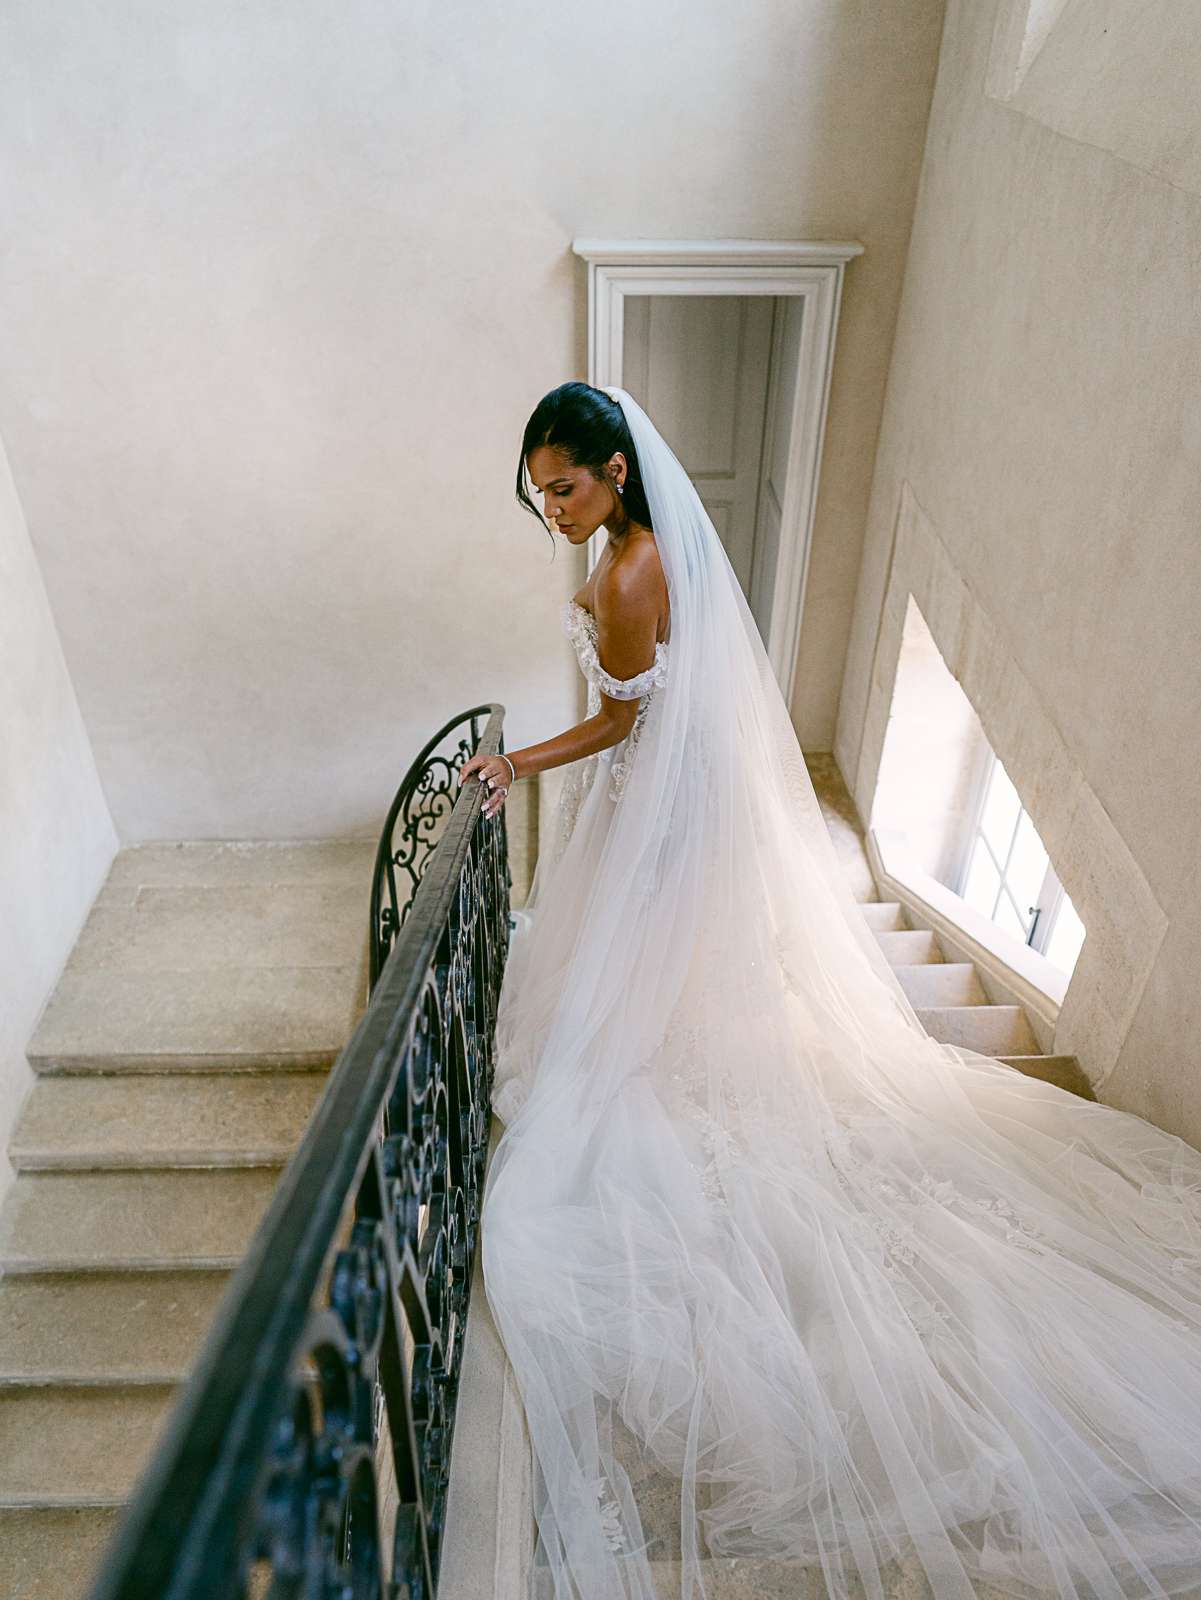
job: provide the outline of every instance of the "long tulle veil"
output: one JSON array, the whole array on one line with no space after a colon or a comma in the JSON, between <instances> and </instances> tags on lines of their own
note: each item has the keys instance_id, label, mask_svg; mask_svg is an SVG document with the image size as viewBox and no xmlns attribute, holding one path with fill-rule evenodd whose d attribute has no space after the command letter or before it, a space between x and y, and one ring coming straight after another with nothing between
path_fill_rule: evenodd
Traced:
<instances>
[{"instance_id":1,"label":"long tulle veil","mask_svg":"<svg viewBox=\"0 0 1201 1600\"><path fill-rule=\"evenodd\" d=\"M752 1556L795 1565L818 1581L814 1595L881 1597L897 1572L917 1573L916 1596L971 1600L989 1583L1019 1600L1119 1600L1190 1593L1201 1573L1201 1155L1174 1135L926 1035L846 887L781 693L745 597L694 484L644 411L624 389L609 388L628 420L667 582L671 614L666 679L653 698L620 800L592 781L562 852L539 863L501 996L495 1107L505 1124L485 1186L483 1248L488 1296L521 1390L532 1439L544 1593L556 1600L652 1600L669 1569L682 1596L710 1593L716 1561ZM671 1538L647 1520L649 1485L669 1486Z\"/></svg>"}]
</instances>

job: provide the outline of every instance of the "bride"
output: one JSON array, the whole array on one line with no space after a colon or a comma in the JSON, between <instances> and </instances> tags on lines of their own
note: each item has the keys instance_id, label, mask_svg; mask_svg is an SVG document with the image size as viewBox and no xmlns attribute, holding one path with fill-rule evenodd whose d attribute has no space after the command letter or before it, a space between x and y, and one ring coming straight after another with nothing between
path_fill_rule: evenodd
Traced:
<instances>
[{"instance_id":1,"label":"bride","mask_svg":"<svg viewBox=\"0 0 1201 1600\"><path fill-rule=\"evenodd\" d=\"M604 524L606 548L562 617L590 689L587 719L545 743L464 763L494 815L512 781L569 762L556 842L542 854L506 969L498 1020L494 1110L505 1125L488 1172L481 1227L486 1292L522 1394L534 1455L540 1594L558 1600L652 1600L652 1596L1120 1600L1201 1594L1201 1152L1145 1121L926 1036L843 881L785 706L745 598L691 480L645 413L625 390L569 382L544 397L525 429L517 493L532 510L526 472L562 535L579 546Z\"/></svg>"}]
</instances>

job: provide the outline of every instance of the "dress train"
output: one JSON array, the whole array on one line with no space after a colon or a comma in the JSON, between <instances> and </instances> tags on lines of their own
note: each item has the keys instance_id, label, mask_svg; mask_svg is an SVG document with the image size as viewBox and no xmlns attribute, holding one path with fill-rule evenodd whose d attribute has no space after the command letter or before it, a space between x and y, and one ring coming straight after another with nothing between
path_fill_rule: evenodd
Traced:
<instances>
[{"instance_id":1,"label":"dress train","mask_svg":"<svg viewBox=\"0 0 1201 1600\"><path fill-rule=\"evenodd\" d=\"M1160 1600L1201 1595L1201 1153L1164 1129L926 1036L845 889L763 649L715 538L642 411L622 396L642 461L662 466L651 503L673 600L670 641L640 684L638 737L573 768L563 788L557 840L542 858L510 952L499 1011L495 1109L505 1124L485 1186L481 1241L487 1295L522 1394L534 1453L539 1595L552 1600L643 1600L775 1593L836 1600ZM570 602L563 618L591 692L623 693L598 663L590 619Z\"/></svg>"}]
</instances>

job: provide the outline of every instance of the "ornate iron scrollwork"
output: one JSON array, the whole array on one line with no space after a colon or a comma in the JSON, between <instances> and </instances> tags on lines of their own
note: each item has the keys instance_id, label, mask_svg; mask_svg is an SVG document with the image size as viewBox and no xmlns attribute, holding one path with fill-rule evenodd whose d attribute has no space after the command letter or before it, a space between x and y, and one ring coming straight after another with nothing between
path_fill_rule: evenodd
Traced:
<instances>
[{"instance_id":1,"label":"ornate iron scrollwork","mask_svg":"<svg viewBox=\"0 0 1201 1600\"><path fill-rule=\"evenodd\" d=\"M494 708L487 705L476 707L451 719L430 739L409 768L391 803L380 837L374 868L371 913L370 985L372 989L412 902L412 897L456 802L458 768L479 745L481 720ZM497 748L504 750L503 734Z\"/></svg>"},{"instance_id":2,"label":"ornate iron scrollwork","mask_svg":"<svg viewBox=\"0 0 1201 1600\"><path fill-rule=\"evenodd\" d=\"M479 785L466 785L451 799L454 765L472 749L499 749L503 708L482 705L447 724L421 752L393 801L380 843L370 901L374 964L370 1000L220 1307L205 1344L90 1592L94 1600L435 1600L457 1398L486 1156L496 1010L509 941L509 879L504 812L485 818Z\"/></svg>"}]
</instances>

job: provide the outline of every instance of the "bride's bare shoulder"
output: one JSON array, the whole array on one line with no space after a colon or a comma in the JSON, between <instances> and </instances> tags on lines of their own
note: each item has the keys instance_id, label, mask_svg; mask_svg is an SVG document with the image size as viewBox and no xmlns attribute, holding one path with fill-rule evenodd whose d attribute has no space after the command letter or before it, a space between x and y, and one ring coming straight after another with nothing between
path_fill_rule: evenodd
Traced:
<instances>
[{"instance_id":1,"label":"bride's bare shoulder","mask_svg":"<svg viewBox=\"0 0 1201 1600\"><path fill-rule=\"evenodd\" d=\"M640 610L666 611L667 588L661 560L653 534L648 530L636 539L632 539L598 577L596 592L597 610Z\"/></svg>"}]
</instances>

